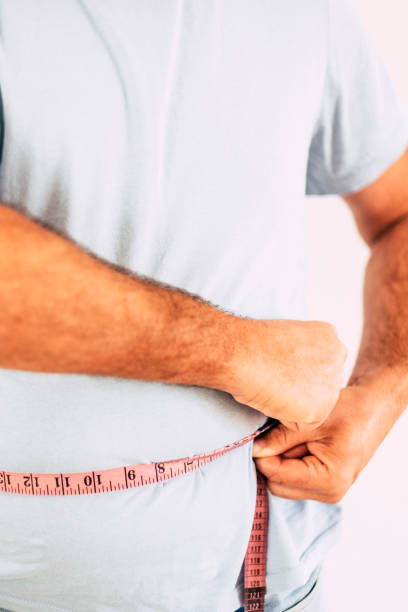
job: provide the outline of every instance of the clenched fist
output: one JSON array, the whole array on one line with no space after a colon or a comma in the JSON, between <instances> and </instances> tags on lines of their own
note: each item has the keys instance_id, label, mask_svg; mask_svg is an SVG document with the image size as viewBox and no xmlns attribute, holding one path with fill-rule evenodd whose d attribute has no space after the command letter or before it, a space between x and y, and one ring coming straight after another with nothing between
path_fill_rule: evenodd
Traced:
<instances>
[{"instance_id":1,"label":"clenched fist","mask_svg":"<svg viewBox=\"0 0 408 612\"><path fill-rule=\"evenodd\" d=\"M344 378L344 365L347 354L345 345L339 340L335 327L329 323L317 321L240 319L236 329L239 335L238 345L240 349L237 354L234 379L231 383L229 391L236 400L253 408L270 417L277 419L289 429L302 431L316 428L324 421L336 404Z\"/></svg>"}]
</instances>

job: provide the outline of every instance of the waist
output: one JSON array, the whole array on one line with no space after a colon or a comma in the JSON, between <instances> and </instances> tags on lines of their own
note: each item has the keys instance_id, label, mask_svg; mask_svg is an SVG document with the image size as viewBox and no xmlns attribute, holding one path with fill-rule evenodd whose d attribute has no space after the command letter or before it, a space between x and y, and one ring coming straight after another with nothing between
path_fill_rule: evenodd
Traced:
<instances>
[{"instance_id":1,"label":"waist","mask_svg":"<svg viewBox=\"0 0 408 612\"><path fill-rule=\"evenodd\" d=\"M49 374L2 370L0 374L0 415L3 426L0 432L0 466L5 470L17 472L72 472L111 468L115 466L168 460L211 451L248 435L268 421L266 416L235 401L231 395L217 390L200 387L94 376Z\"/></svg>"}]
</instances>

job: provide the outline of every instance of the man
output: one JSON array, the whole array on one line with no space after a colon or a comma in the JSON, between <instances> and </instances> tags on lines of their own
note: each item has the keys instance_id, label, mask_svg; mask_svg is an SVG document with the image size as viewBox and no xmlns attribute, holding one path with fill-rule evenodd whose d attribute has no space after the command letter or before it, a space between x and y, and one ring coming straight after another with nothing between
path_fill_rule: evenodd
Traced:
<instances>
[{"instance_id":1,"label":"man","mask_svg":"<svg viewBox=\"0 0 408 612\"><path fill-rule=\"evenodd\" d=\"M4 144L0 174L0 367L1 400L0 469L12 472L80 472L168 460L214 450L252 433L271 417L281 420L261 452L246 443L210 464L168 481L106 494L59 497L0 493L0 605L8 610L232 612L243 605L243 562L255 510L256 466L268 479L269 518L266 611L321 609L316 584L323 558L338 536L341 517L338 501L401 413L406 402L406 283L408 128L400 100L353 12L344 1L324 0L272 2L265 0L170 2L3 0L0 4L0 79L3 101ZM306 194L343 193L373 254L367 273L365 333L359 359L349 385L340 392L345 351L330 323L304 321L303 218Z\"/></svg>"}]
</instances>

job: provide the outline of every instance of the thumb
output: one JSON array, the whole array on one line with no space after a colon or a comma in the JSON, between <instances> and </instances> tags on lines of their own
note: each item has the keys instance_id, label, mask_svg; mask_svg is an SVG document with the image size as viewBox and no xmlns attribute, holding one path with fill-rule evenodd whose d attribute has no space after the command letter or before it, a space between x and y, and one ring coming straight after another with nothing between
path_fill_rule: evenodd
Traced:
<instances>
[{"instance_id":1,"label":"thumb","mask_svg":"<svg viewBox=\"0 0 408 612\"><path fill-rule=\"evenodd\" d=\"M280 424L280 425L270 430L261 436L258 437L253 440L252 456L258 458L281 454L290 449L301 444L306 441L310 440L311 432L303 431L295 431L287 429L284 425Z\"/></svg>"}]
</instances>

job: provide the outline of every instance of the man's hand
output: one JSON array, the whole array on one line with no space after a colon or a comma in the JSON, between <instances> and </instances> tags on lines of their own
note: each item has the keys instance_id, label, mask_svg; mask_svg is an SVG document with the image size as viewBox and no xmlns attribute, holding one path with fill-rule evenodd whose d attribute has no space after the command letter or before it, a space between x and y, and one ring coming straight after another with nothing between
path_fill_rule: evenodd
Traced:
<instances>
[{"instance_id":1,"label":"man's hand","mask_svg":"<svg viewBox=\"0 0 408 612\"><path fill-rule=\"evenodd\" d=\"M316 428L325 420L337 401L344 377L344 364L347 353L345 346L338 338L334 326L326 322L287 320L242 320L243 334L240 338L240 343L244 349L240 354L234 386L229 391L238 402L248 405L268 416L277 419L288 428L295 431L304 431Z\"/></svg>"},{"instance_id":2,"label":"man's hand","mask_svg":"<svg viewBox=\"0 0 408 612\"><path fill-rule=\"evenodd\" d=\"M293 432L281 425L269 431L260 438L255 439L253 445L253 455L257 468L267 479L267 485L272 494L282 497L299 500L308 499L329 503L336 503L340 501L374 454L379 445L387 434L395 419L391 417L392 407L386 405L390 400L385 391L368 387L352 386L342 389L338 402L328 418L319 428L309 432ZM265 447L258 450L258 443L261 439L265 441Z\"/></svg>"},{"instance_id":3,"label":"man's hand","mask_svg":"<svg viewBox=\"0 0 408 612\"><path fill-rule=\"evenodd\" d=\"M373 455L408 403L408 147L402 156L393 163L381 176L361 190L343 196L354 215L359 232L371 250L364 281L364 326L359 352L348 386L342 390L336 405L327 420L315 431L302 433L290 431L281 425L263 436L267 444L263 450L257 449L257 437L253 445L253 454L258 470L268 478L268 487L273 494L293 499L313 499L329 503L339 502Z\"/></svg>"}]
</instances>

